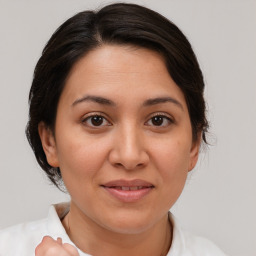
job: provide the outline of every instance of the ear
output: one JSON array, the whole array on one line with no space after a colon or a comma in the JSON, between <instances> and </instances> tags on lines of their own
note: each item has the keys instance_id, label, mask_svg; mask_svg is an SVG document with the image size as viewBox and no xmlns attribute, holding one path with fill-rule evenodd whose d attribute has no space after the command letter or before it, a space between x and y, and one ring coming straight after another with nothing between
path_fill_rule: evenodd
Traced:
<instances>
[{"instance_id":1,"label":"ear","mask_svg":"<svg viewBox=\"0 0 256 256\"><path fill-rule=\"evenodd\" d=\"M38 130L42 145L44 151L47 159L48 164L52 166L53 167L59 167L59 165L57 153L56 142L52 131L45 123L41 122L40 122L38 126Z\"/></svg>"},{"instance_id":2,"label":"ear","mask_svg":"<svg viewBox=\"0 0 256 256\"><path fill-rule=\"evenodd\" d=\"M201 133L198 133L197 138L197 139L192 142L192 144L190 152L190 158L189 167L188 171L194 170L193 169L195 166L198 160L200 147L201 143Z\"/></svg>"}]
</instances>

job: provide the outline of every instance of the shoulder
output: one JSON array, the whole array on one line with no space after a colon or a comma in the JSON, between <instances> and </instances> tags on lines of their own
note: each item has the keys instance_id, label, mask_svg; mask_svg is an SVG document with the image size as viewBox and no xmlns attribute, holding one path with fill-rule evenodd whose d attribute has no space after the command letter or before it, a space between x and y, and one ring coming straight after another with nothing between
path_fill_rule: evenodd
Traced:
<instances>
[{"instance_id":1,"label":"shoulder","mask_svg":"<svg viewBox=\"0 0 256 256\"><path fill-rule=\"evenodd\" d=\"M188 232L183 231L185 232L183 232L184 243L186 248L191 254L191 256L193 255L198 256L228 256L222 252L220 248L216 246L213 242L205 238L193 235Z\"/></svg>"},{"instance_id":2,"label":"shoulder","mask_svg":"<svg viewBox=\"0 0 256 256\"><path fill-rule=\"evenodd\" d=\"M2 230L0 232L0 255L8 256L29 255L34 255L34 249L38 243L39 244L43 237L47 232L47 227L46 223L48 222L44 218L43 220L16 225Z\"/></svg>"},{"instance_id":3,"label":"shoulder","mask_svg":"<svg viewBox=\"0 0 256 256\"><path fill-rule=\"evenodd\" d=\"M214 243L209 240L205 238L193 235L192 234L181 229L178 224L174 217L170 214L171 221L173 225L173 236L172 245L168 255L177 256L228 256L218 248Z\"/></svg>"},{"instance_id":4,"label":"shoulder","mask_svg":"<svg viewBox=\"0 0 256 256\"><path fill-rule=\"evenodd\" d=\"M61 223L61 219L63 215L65 215L69 208L67 204L58 204L50 207L48 217L44 219L37 221L25 223L14 226L4 229L0 231L0 256L25 256L34 255L36 246L41 242L43 237L49 235L55 239L58 237L62 237L66 243L69 239L64 228Z\"/></svg>"}]
</instances>

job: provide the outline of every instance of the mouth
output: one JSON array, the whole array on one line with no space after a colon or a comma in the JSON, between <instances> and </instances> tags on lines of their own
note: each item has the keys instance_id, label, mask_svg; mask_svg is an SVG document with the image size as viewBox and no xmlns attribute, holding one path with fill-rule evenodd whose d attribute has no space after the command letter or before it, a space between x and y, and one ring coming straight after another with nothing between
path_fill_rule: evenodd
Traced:
<instances>
[{"instance_id":1,"label":"mouth","mask_svg":"<svg viewBox=\"0 0 256 256\"><path fill-rule=\"evenodd\" d=\"M136 179L138 180L133 180L129 181L125 180L118 180L109 182L103 185L101 185L105 190L107 192L113 197L118 200L124 202L128 203L129 202L135 202L140 200L146 196L154 189L154 185L148 182L141 180Z\"/></svg>"},{"instance_id":2,"label":"mouth","mask_svg":"<svg viewBox=\"0 0 256 256\"><path fill-rule=\"evenodd\" d=\"M119 190L130 191L131 191L139 190L144 189L149 187L139 186L130 187L128 186L111 186L113 187L108 187L110 188Z\"/></svg>"}]
</instances>

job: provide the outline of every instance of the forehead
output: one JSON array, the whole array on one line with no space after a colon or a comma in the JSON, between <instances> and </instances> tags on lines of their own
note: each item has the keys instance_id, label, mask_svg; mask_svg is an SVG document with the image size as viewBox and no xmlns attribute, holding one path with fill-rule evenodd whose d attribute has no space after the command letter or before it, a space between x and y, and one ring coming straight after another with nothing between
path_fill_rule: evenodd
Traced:
<instances>
[{"instance_id":1,"label":"forehead","mask_svg":"<svg viewBox=\"0 0 256 256\"><path fill-rule=\"evenodd\" d=\"M155 97L168 96L176 97L183 101L184 99L183 94L179 88L172 79L165 65L163 57L159 54L151 50L142 48L137 48L130 46L105 45L91 51L74 65L66 81L66 84L62 94L62 98L65 97L66 99L73 100L82 96L88 93L99 94L102 96L107 96L117 101L123 97L137 97L141 96L149 98Z\"/></svg>"},{"instance_id":2,"label":"forehead","mask_svg":"<svg viewBox=\"0 0 256 256\"><path fill-rule=\"evenodd\" d=\"M83 58L76 63L69 74L68 78L79 76L83 73L87 73L87 75L101 74L105 74L114 76L116 74L120 75L135 74L148 74L148 71L155 73L168 73L167 69L165 65L164 59L161 55L154 51L144 48L137 47L130 45L104 45L94 49L86 54Z\"/></svg>"}]
</instances>

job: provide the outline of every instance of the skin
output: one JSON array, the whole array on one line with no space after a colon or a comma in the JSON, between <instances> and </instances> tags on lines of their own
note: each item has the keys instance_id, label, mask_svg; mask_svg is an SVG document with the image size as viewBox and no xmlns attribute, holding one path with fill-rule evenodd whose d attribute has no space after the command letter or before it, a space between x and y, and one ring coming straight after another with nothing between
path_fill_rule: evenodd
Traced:
<instances>
[{"instance_id":1,"label":"skin","mask_svg":"<svg viewBox=\"0 0 256 256\"><path fill-rule=\"evenodd\" d=\"M181 194L189 171L193 169L197 161L200 144L200 139L193 141L191 123L185 99L182 92L172 79L168 72L161 56L157 53L147 49L123 46L104 45L90 52L77 63L70 72L58 104L54 137L51 130L41 122L39 126L39 132L48 162L51 166L60 167L63 179L71 198L71 204L70 211L63 221L64 226L71 239L81 250L93 255L159 255L170 247L171 235L171 229L167 216L169 210ZM148 182L154 186L147 195L134 202L123 202L114 197L103 188L102 184L118 179L127 180L140 179ZM100 115L103 121L100 125L93 123L91 116ZM107 105L105 101L97 102L87 96L100 97L108 100L112 103ZM150 101L156 98L162 98L161 102L157 101ZM155 120L155 115L162 116Z\"/></svg>"},{"instance_id":2,"label":"skin","mask_svg":"<svg viewBox=\"0 0 256 256\"><path fill-rule=\"evenodd\" d=\"M63 245L61 237L56 240L48 236L45 236L42 241L37 247L35 250L35 255L38 256L52 255L65 256L79 256L79 254L76 248L75 249L72 245L65 243Z\"/></svg>"}]
</instances>

